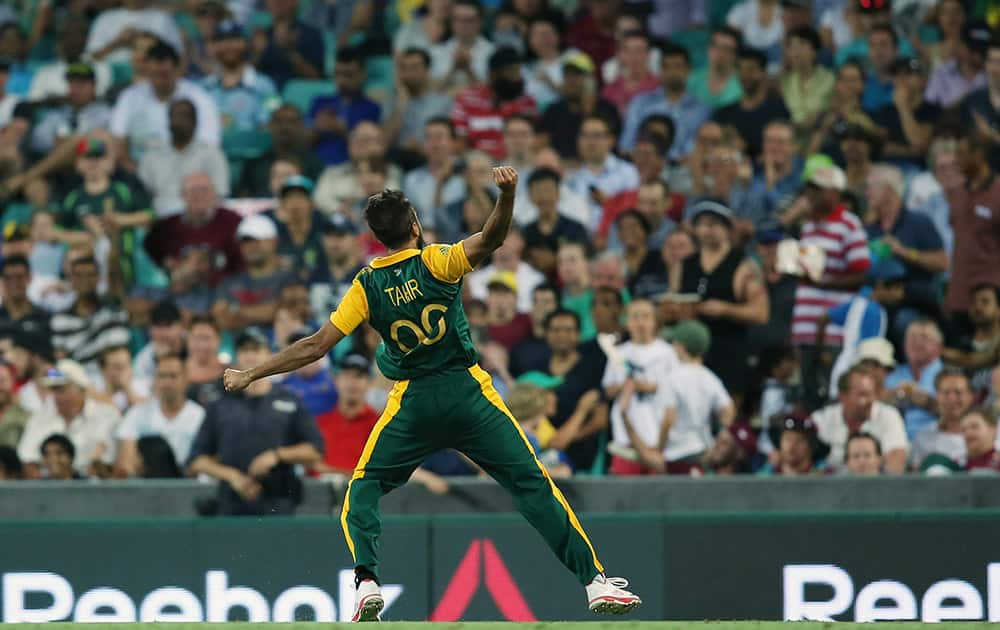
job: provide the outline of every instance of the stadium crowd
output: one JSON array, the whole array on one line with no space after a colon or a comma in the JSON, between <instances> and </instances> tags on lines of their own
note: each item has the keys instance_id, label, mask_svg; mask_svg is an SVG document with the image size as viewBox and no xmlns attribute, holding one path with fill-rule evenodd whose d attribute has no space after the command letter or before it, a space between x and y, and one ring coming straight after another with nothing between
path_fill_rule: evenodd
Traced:
<instances>
[{"instance_id":1,"label":"stadium crowd","mask_svg":"<svg viewBox=\"0 0 1000 630\"><path fill-rule=\"evenodd\" d=\"M482 362L552 475L769 475L938 473L999 468L1000 366L1000 5L986 0L22 0L0 5L0 193L3 197L0 328L0 479L206 476L220 480L219 512L292 511L302 475L350 474L392 387L373 361L380 337L364 326L316 364L233 395L220 386L226 366L249 367L324 323L360 268L385 251L363 224L365 198L385 188L400 188L413 203L429 243L456 241L481 228L496 199L490 167L508 163L520 172L514 229L490 262L467 277L465 309ZM480 472L459 453L441 452L413 476L434 492L448 491L447 476Z\"/></svg>"}]
</instances>

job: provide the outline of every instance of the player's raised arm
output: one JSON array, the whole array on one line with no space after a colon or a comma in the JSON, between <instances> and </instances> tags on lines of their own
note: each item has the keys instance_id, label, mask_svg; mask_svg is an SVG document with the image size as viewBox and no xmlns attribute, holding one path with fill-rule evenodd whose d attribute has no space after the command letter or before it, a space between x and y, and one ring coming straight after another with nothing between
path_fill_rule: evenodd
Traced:
<instances>
[{"instance_id":1,"label":"player's raised arm","mask_svg":"<svg viewBox=\"0 0 1000 630\"><path fill-rule=\"evenodd\" d=\"M474 268L494 251L502 245L509 231L513 215L515 194L518 178L518 174L514 168L507 166L493 168L494 180L500 191L495 207L487 219L481 232L476 233L463 241L464 250L470 264Z\"/></svg>"},{"instance_id":2,"label":"player's raised arm","mask_svg":"<svg viewBox=\"0 0 1000 630\"><path fill-rule=\"evenodd\" d=\"M245 371L233 369L227 369L224 374L224 384L227 391L241 391L255 381L276 374L290 372L316 361L329 352L345 335L328 320L325 325L312 335L300 340L277 353L260 365Z\"/></svg>"}]
</instances>

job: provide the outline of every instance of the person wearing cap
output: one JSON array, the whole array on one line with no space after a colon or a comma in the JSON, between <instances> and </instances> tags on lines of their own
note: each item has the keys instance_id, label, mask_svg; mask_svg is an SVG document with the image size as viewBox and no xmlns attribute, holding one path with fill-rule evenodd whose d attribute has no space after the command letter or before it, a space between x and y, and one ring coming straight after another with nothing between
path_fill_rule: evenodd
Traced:
<instances>
[{"instance_id":1,"label":"person wearing cap","mask_svg":"<svg viewBox=\"0 0 1000 630\"><path fill-rule=\"evenodd\" d=\"M444 91L452 95L466 86L484 83L488 77L489 60L495 49L490 40L482 36L484 13L484 7L475 0L456 0L452 3L449 24L452 35L450 39L432 46L430 50L431 56L431 74L439 91Z\"/></svg>"},{"instance_id":2,"label":"person wearing cap","mask_svg":"<svg viewBox=\"0 0 1000 630\"><path fill-rule=\"evenodd\" d=\"M537 117L537 107L533 99L524 92L524 82L521 72L521 56L515 49L504 47L493 52L489 59L489 73L487 81L482 85L469 87L457 94L450 116L460 142L465 148L483 151L496 160L502 159L506 153L503 139L503 120L517 113L532 118ZM455 10L464 6L458 3Z\"/></svg>"},{"instance_id":3,"label":"person wearing cap","mask_svg":"<svg viewBox=\"0 0 1000 630\"><path fill-rule=\"evenodd\" d=\"M877 398L884 401L890 398L890 394L885 390L885 382L891 372L896 368L895 349L893 345L885 339L880 337L872 337L861 342L858 346L855 365L865 369L871 375L875 382L875 389Z\"/></svg>"},{"instance_id":4,"label":"person wearing cap","mask_svg":"<svg viewBox=\"0 0 1000 630\"><path fill-rule=\"evenodd\" d=\"M578 158L577 140L584 117L595 114L609 121L617 135L622 126L621 117L616 106L598 93L594 78L595 70L593 62L585 53L577 51L567 51L562 58L562 69L563 79L559 93L561 97L544 109L538 129L548 140L549 146L555 149L561 159L574 160Z\"/></svg>"},{"instance_id":5,"label":"person wearing cap","mask_svg":"<svg viewBox=\"0 0 1000 630\"><path fill-rule=\"evenodd\" d=\"M135 356L133 363L135 377L151 382L154 378L157 357L166 354L179 354L183 352L185 341L185 329L181 311L177 304L168 298L158 302L153 306L150 316L150 325L149 330L150 340Z\"/></svg>"},{"instance_id":6,"label":"person wearing cap","mask_svg":"<svg viewBox=\"0 0 1000 630\"><path fill-rule=\"evenodd\" d=\"M0 448L6 447L16 449L23 434L31 413L20 404L15 393L16 377L16 369L13 364L5 360L0 360Z\"/></svg>"},{"instance_id":7,"label":"person wearing cap","mask_svg":"<svg viewBox=\"0 0 1000 630\"><path fill-rule=\"evenodd\" d=\"M663 414L655 443L646 442L649 437L639 436L629 415L629 406L623 403L626 413L622 416L631 441L643 464L659 472L687 475L697 467L703 456L713 443L711 427L716 424L729 427L735 419L735 406L724 385L714 373L703 365L703 358L713 342L708 327L696 320L684 320L662 331L663 339L671 343L680 363L671 369L668 378L657 387L656 395Z\"/></svg>"},{"instance_id":8,"label":"person wearing cap","mask_svg":"<svg viewBox=\"0 0 1000 630\"><path fill-rule=\"evenodd\" d=\"M758 439L751 426L745 423L734 423L731 426L720 428L711 447L707 450L698 466L692 470L692 476L725 476L751 472L752 463L758 452Z\"/></svg>"},{"instance_id":9,"label":"person wearing cap","mask_svg":"<svg viewBox=\"0 0 1000 630\"><path fill-rule=\"evenodd\" d=\"M358 48L346 47L338 51L334 74L335 94L317 96L311 103L307 116L312 123L314 151L326 166L334 166L345 163L349 158L347 139L351 132L360 123L366 121L378 124L382 117L381 106L367 97L363 91L366 75L363 53Z\"/></svg>"},{"instance_id":10,"label":"person wearing cap","mask_svg":"<svg viewBox=\"0 0 1000 630\"><path fill-rule=\"evenodd\" d=\"M640 181L638 172L633 164L613 154L615 138L608 122L596 115L590 115L583 119L578 140L578 149L580 160L580 167L566 174L566 186L580 197L588 201L589 214L583 224L589 230L596 230L600 222L605 201L623 192L636 190L639 186Z\"/></svg>"},{"instance_id":11,"label":"person wearing cap","mask_svg":"<svg viewBox=\"0 0 1000 630\"><path fill-rule=\"evenodd\" d=\"M745 47L739 51L737 59L737 72L742 95L733 103L720 107L713 115L713 120L725 126L730 126L736 129L746 144L746 153L755 160L760 156L763 140L763 131L771 121L786 121L791 117L780 92L773 92L767 72L767 56L763 51Z\"/></svg>"},{"instance_id":12,"label":"person wearing cap","mask_svg":"<svg viewBox=\"0 0 1000 630\"><path fill-rule=\"evenodd\" d=\"M765 324L769 319L768 295L761 281L759 267L734 244L734 215L728 207L715 201L706 200L694 204L689 210L689 215L700 250L671 271L671 290L676 293L698 295L697 304L677 305L673 320L690 318L696 316L706 324L711 332L713 343L711 348L706 348L704 362L722 381L734 396L741 397L745 390L750 326Z\"/></svg>"},{"instance_id":13,"label":"person wearing cap","mask_svg":"<svg viewBox=\"0 0 1000 630\"><path fill-rule=\"evenodd\" d=\"M313 468L320 472L332 472L350 475L361 456L365 444L380 415L367 401L371 383L370 362L362 354L348 354L340 362L336 378L336 390L338 394L335 406L326 412L317 414L317 423L325 444L323 461Z\"/></svg>"},{"instance_id":14,"label":"person wearing cap","mask_svg":"<svg viewBox=\"0 0 1000 630\"><path fill-rule=\"evenodd\" d=\"M278 98L275 86L269 77L259 72L249 63L248 56L249 45L242 26L233 20L223 20L217 24L211 37L210 47L213 59L217 62L215 69L202 79L202 85L215 102L222 117L224 131L254 131L266 125L270 117L270 109Z\"/></svg>"},{"instance_id":15,"label":"person wearing cap","mask_svg":"<svg viewBox=\"0 0 1000 630\"><path fill-rule=\"evenodd\" d=\"M55 433L64 433L72 442L76 451L73 467L82 475L108 476L111 464L115 461L116 444L113 432L122 418L115 406L88 397L87 389L92 385L83 366L69 359L60 359L54 368L50 368L40 380L41 384L51 392L54 410L43 409L32 413L18 446L18 455L25 464L29 477L38 477L41 444L47 437Z\"/></svg>"},{"instance_id":16,"label":"person wearing cap","mask_svg":"<svg viewBox=\"0 0 1000 630\"><path fill-rule=\"evenodd\" d=\"M60 77L66 86L62 97L59 102L45 108L44 113L32 128L29 147L35 152L42 155L53 151L67 143L80 142L93 132L106 129L110 123L112 108L106 101L99 97L96 88L96 66L81 62L62 64L63 73Z\"/></svg>"},{"instance_id":17,"label":"person wearing cap","mask_svg":"<svg viewBox=\"0 0 1000 630\"><path fill-rule=\"evenodd\" d=\"M945 368L935 377L935 395L937 402L937 422L923 428L913 437L910 464L913 469L919 470L923 469L925 460L932 455L944 456L961 466L966 463L966 445L962 435L961 422L962 416L974 403L975 399L968 376L959 369Z\"/></svg>"},{"instance_id":18,"label":"person wearing cap","mask_svg":"<svg viewBox=\"0 0 1000 630\"><path fill-rule=\"evenodd\" d=\"M819 438L830 447L829 465L840 467L843 461L848 437L852 434L863 431L873 434L883 448L886 473L899 474L905 471L910 444L902 417L896 408L877 399L875 379L864 366L855 366L843 374L838 385L838 402L817 410L810 416L817 428Z\"/></svg>"},{"instance_id":19,"label":"person wearing cap","mask_svg":"<svg viewBox=\"0 0 1000 630\"><path fill-rule=\"evenodd\" d=\"M127 412L116 430L116 437L119 441L119 454L114 468L128 476L138 476L141 460L138 443L143 437L161 436L169 444L172 456L180 465L187 461L193 441L199 430L205 415L204 408L187 397L188 380L184 356L166 351L156 357L153 384L155 397L134 406Z\"/></svg>"},{"instance_id":20,"label":"person wearing cap","mask_svg":"<svg viewBox=\"0 0 1000 630\"><path fill-rule=\"evenodd\" d=\"M236 236L246 267L246 271L226 279L220 287L212 312L225 330L238 330L247 326L270 326L274 319L280 289L294 280L294 274L282 268L280 260L277 255L278 232L274 221L265 215L250 215L242 220L236 232Z\"/></svg>"},{"instance_id":21,"label":"person wearing cap","mask_svg":"<svg viewBox=\"0 0 1000 630\"><path fill-rule=\"evenodd\" d=\"M816 245L825 252L825 266L819 282L801 278L796 289L792 328L792 343L800 348L806 397L812 406L822 404L820 356L822 352L836 352L843 342L843 329L838 326L828 326L825 338L826 348L815 347L818 319L822 313L852 298L857 290L863 286L871 263L866 233L860 220L846 209L842 202L842 196L847 184L845 173L835 166L815 168L809 178L804 194L809 215L800 232L800 246Z\"/></svg>"},{"instance_id":22,"label":"person wearing cap","mask_svg":"<svg viewBox=\"0 0 1000 630\"><path fill-rule=\"evenodd\" d=\"M70 66L84 61L84 52L90 23L83 19L66 19L56 29L55 38L57 58L39 66L33 76L27 98L30 102L52 101L64 98L69 94L69 78L68 70ZM110 65L105 62L95 62L86 63L93 71L97 95L103 99L112 83L112 73Z\"/></svg>"},{"instance_id":23,"label":"person wearing cap","mask_svg":"<svg viewBox=\"0 0 1000 630\"><path fill-rule=\"evenodd\" d=\"M302 498L302 487L295 470L295 466L311 467L322 459L324 444L315 419L295 393L267 378L254 383L241 392L224 393L218 402L209 406L194 441L186 464L189 475L206 474L220 481L218 493L219 513L223 515L255 515L292 514ZM250 327L243 331L236 340L235 368L247 369L264 361L271 355L266 334L258 328Z\"/></svg>"},{"instance_id":24,"label":"person wearing cap","mask_svg":"<svg viewBox=\"0 0 1000 630\"><path fill-rule=\"evenodd\" d=\"M131 339L128 314L118 302L107 296L101 296L98 292L100 272L98 263L94 257L86 256L71 261L68 266L69 283L75 297L70 307L53 315L50 325L53 345L59 353L91 368L103 352L109 348L128 345Z\"/></svg>"},{"instance_id":25,"label":"person wearing cap","mask_svg":"<svg viewBox=\"0 0 1000 630\"><path fill-rule=\"evenodd\" d=\"M892 102L873 112L872 120L887 133L883 155L888 161L910 168L922 168L926 162L927 153L932 137L933 127L943 113L943 109L938 105L928 102L924 97L927 86L927 74L923 62L917 58L898 58L892 66Z\"/></svg>"},{"instance_id":26,"label":"person wearing cap","mask_svg":"<svg viewBox=\"0 0 1000 630\"><path fill-rule=\"evenodd\" d=\"M992 33L988 25L980 22L969 21L962 28L961 39L954 58L938 65L931 76L925 93L927 101L943 108L949 108L961 103L967 95L986 87L987 79L984 69ZM947 0L941 4L959 4L954 0Z\"/></svg>"},{"instance_id":27,"label":"person wearing cap","mask_svg":"<svg viewBox=\"0 0 1000 630\"><path fill-rule=\"evenodd\" d=\"M672 160L680 160L687 157L693 149L698 130L710 117L711 112L687 89L692 70L690 53L683 47L672 43L666 43L661 46L662 58L660 77L660 85L656 90L638 95L632 99L624 118L624 125L618 146L619 150L626 153L633 150L642 122L652 114L664 114L672 119L677 130L669 155Z\"/></svg>"},{"instance_id":28,"label":"person wearing cap","mask_svg":"<svg viewBox=\"0 0 1000 630\"><path fill-rule=\"evenodd\" d=\"M285 179L278 192L278 209L264 213L275 222L278 235L278 256L283 259L285 267L293 270L307 278L315 270L326 266L322 235L329 220L315 208L312 198L313 184L312 180L302 175L295 175Z\"/></svg>"},{"instance_id":29,"label":"person wearing cap","mask_svg":"<svg viewBox=\"0 0 1000 630\"><path fill-rule=\"evenodd\" d=\"M772 439L780 445L771 460L763 465L757 474L763 476L785 476L822 475L828 472L826 455L831 451L822 441L818 434L817 426L812 418L794 413L785 417L775 428L773 432L778 434Z\"/></svg>"}]
</instances>

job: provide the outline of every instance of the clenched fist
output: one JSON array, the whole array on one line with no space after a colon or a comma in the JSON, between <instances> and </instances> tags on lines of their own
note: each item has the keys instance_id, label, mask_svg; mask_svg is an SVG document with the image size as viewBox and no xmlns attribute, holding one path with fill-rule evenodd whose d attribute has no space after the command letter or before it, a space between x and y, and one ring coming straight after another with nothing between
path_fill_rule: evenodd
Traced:
<instances>
[{"instance_id":1,"label":"clenched fist","mask_svg":"<svg viewBox=\"0 0 1000 630\"><path fill-rule=\"evenodd\" d=\"M243 390L250 385L251 381L248 372L234 369L226 369L223 377L225 389L229 392L235 392Z\"/></svg>"},{"instance_id":2,"label":"clenched fist","mask_svg":"<svg viewBox=\"0 0 1000 630\"><path fill-rule=\"evenodd\" d=\"M494 181L502 193L513 193L516 189L518 178L518 174L514 168L506 166L492 168Z\"/></svg>"}]
</instances>

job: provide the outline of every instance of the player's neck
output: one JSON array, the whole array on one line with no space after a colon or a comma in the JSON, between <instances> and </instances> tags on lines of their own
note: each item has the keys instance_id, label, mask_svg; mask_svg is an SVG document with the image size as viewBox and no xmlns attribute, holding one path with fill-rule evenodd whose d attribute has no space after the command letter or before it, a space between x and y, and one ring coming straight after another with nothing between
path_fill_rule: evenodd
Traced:
<instances>
[{"instance_id":1,"label":"player's neck","mask_svg":"<svg viewBox=\"0 0 1000 630\"><path fill-rule=\"evenodd\" d=\"M389 248L386 257L389 257L404 251L415 249L419 249L419 239L415 237L403 245L397 248Z\"/></svg>"}]
</instances>

